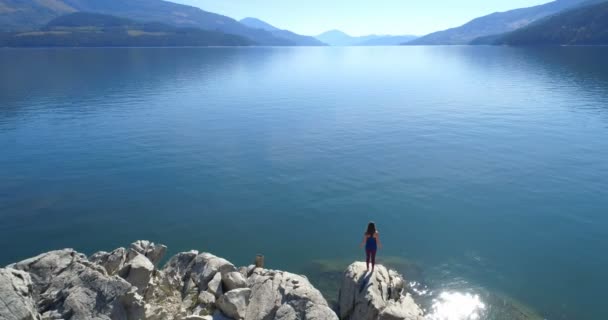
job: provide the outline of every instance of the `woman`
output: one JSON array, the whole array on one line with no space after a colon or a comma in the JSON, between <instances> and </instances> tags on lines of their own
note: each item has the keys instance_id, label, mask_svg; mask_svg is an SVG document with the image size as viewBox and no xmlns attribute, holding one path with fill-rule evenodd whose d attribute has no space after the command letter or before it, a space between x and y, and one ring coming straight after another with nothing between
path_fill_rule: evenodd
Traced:
<instances>
[{"instance_id":1,"label":"woman","mask_svg":"<svg viewBox=\"0 0 608 320\"><path fill-rule=\"evenodd\" d=\"M377 230L374 222L369 222L366 233L365 231L363 240L360 246L362 249L365 244L366 257L366 261L367 271L369 271L369 264L371 259L372 267L372 274L375 266L375 258L377 250L383 248L379 238L379 234Z\"/></svg>"}]
</instances>

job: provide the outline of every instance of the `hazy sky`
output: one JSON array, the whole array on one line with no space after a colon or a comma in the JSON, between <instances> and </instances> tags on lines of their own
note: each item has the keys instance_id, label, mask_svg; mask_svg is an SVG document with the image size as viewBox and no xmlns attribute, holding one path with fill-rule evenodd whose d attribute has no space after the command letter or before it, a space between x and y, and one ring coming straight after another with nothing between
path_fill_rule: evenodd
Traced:
<instances>
[{"instance_id":1,"label":"hazy sky","mask_svg":"<svg viewBox=\"0 0 608 320\"><path fill-rule=\"evenodd\" d=\"M208 11L219 13L237 19L251 16L261 19L281 28L308 35L315 35L330 29L339 29L353 35L375 34L413 34L420 35L461 25L474 18L494 12L542 4L552 0L362 0L170 0L172 1L196 6Z\"/></svg>"}]
</instances>

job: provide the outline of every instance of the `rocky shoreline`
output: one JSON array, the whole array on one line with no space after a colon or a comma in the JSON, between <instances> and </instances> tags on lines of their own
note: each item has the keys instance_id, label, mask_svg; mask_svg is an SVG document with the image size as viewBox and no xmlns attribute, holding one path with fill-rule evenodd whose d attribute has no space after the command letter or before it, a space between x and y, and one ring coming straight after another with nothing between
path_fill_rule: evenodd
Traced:
<instances>
[{"instance_id":1,"label":"rocky shoreline","mask_svg":"<svg viewBox=\"0 0 608 320\"><path fill-rule=\"evenodd\" d=\"M257 268L253 265L238 268L228 261L212 254L193 251L179 253L170 258L162 268L157 267L167 251L167 246L141 240L131 244L128 248L118 248L111 252L98 252L88 257L71 249L53 251L0 268L0 320L78 319L157 320L363 320L423 320L423 311L405 291L406 283L400 274L379 265L373 274L366 272L364 262L354 262L344 272L336 308L332 309L322 295L305 277L287 272Z\"/></svg>"}]
</instances>

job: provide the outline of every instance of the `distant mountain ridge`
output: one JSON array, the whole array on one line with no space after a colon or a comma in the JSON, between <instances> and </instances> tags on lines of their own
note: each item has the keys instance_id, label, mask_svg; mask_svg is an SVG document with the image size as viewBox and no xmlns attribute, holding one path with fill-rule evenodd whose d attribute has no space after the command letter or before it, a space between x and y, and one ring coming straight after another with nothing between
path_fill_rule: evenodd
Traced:
<instances>
[{"instance_id":1,"label":"distant mountain ridge","mask_svg":"<svg viewBox=\"0 0 608 320\"><path fill-rule=\"evenodd\" d=\"M315 37L323 42L333 46L363 46L386 45L398 45L417 38L416 36L410 35L397 36L387 35L371 35L355 37L347 34L339 30L330 30Z\"/></svg>"},{"instance_id":2,"label":"distant mountain ridge","mask_svg":"<svg viewBox=\"0 0 608 320\"><path fill-rule=\"evenodd\" d=\"M404 43L407 43L414 40L419 37L412 35L404 35L402 36L377 36L377 38L371 39L361 42L356 45L361 46L385 46L400 45Z\"/></svg>"},{"instance_id":3,"label":"distant mountain ridge","mask_svg":"<svg viewBox=\"0 0 608 320\"><path fill-rule=\"evenodd\" d=\"M260 45L294 45L294 43L286 39L280 38L265 30L250 28L229 17L205 11L195 7L159 0L37 0L33 1L19 0L0 0L0 29L7 31L16 30L34 30L43 26L53 19L63 15L75 12L89 12L105 14L146 22L161 22L178 27L198 28L232 34L248 38Z\"/></svg>"},{"instance_id":4,"label":"distant mountain ridge","mask_svg":"<svg viewBox=\"0 0 608 320\"><path fill-rule=\"evenodd\" d=\"M407 43L409 45L452 45L467 44L480 37L490 36L509 32L526 26L533 22L546 17L584 4L590 2L587 0L557 0L549 3L532 7L512 10L504 12L498 12L475 19L459 27L433 33Z\"/></svg>"},{"instance_id":5,"label":"distant mountain ridge","mask_svg":"<svg viewBox=\"0 0 608 320\"><path fill-rule=\"evenodd\" d=\"M317 39L332 46L347 46L354 45L357 43L373 39L375 36L354 37L347 34L339 30L330 30L316 36Z\"/></svg>"},{"instance_id":6,"label":"distant mountain ridge","mask_svg":"<svg viewBox=\"0 0 608 320\"><path fill-rule=\"evenodd\" d=\"M586 6L574 8L543 19L531 24L528 26L509 33L479 38L473 41L472 44L483 44L527 46L536 45L608 45L608 1L605 0L599 3L593 3Z\"/></svg>"},{"instance_id":7,"label":"distant mountain ridge","mask_svg":"<svg viewBox=\"0 0 608 320\"><path fill-rule=\"evenodd\" d=\"M278 28L266 22L256 18L247 17L239 21L240 23L253 29L257 29L264 30L271 33L273 35L278 38L285 39L292 42L296 45L305 46L326 46L327 44L313 37L296 34L296 33Z\"/></svg>"}]
</instances>

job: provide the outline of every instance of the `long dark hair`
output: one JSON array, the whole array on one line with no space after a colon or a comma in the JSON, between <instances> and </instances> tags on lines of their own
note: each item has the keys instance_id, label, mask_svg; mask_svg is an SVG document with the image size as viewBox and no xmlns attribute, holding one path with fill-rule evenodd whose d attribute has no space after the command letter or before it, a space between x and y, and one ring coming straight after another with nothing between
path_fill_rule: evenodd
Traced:
<instances>
[{"instance_id":1,"label":"long dark hair","mask_svg":"<svg viewBox=\"0 0 608 320\"><path fill-rule=\"evenodd\" d=\"M377 233L375 232L377 232L375 223L373 221L369 221L367 229L366 234L372 237Z\"/></svg>"}]
</instances>

